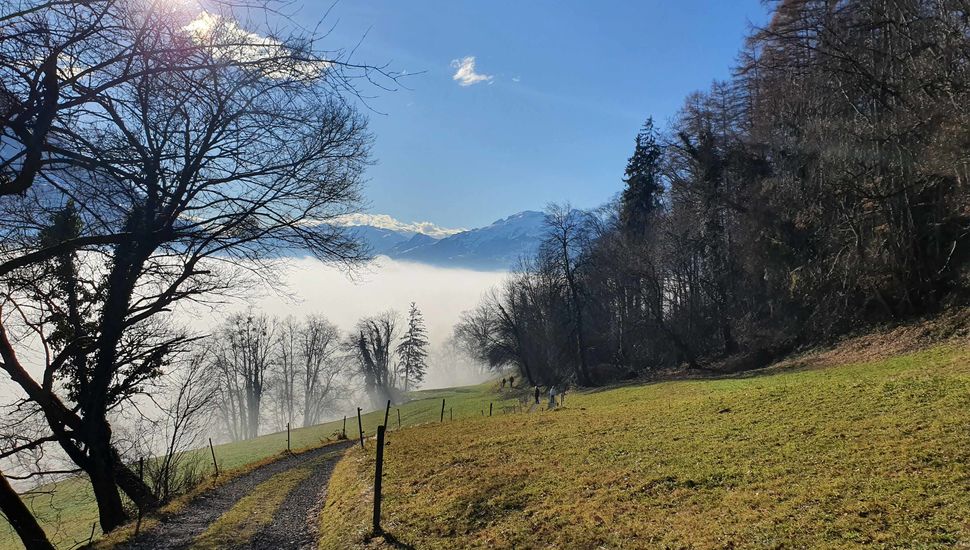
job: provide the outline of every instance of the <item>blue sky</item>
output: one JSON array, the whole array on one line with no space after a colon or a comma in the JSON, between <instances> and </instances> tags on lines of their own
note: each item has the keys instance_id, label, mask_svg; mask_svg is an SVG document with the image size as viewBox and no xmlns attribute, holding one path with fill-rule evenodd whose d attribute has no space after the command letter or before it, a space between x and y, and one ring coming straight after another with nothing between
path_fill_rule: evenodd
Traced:
<instances>
[{"instance_id":1,"label":"blue sky","mask_svg":"<svg viewBox=\"0 0 970 550\"><path fill-rule=\"evenodd\" d=\"M326 23L336 25L325 46L351 46L363 37L355 59L417 74L403 80L408 88L392 92L372 91L370 123L376 138L374 154L377 164L368 170L367 196L371 212L389 214L403 221L429 220L443 226L476 227L525 209L542 209L549 201L566 201L583 208L601 205L621 189L622 172L636 132L647 115L662 124L676 113L686 95L728 75L750 24L763 24L768 16L760 0L518 1L343 0L334 7ZM461 86L453 77L457 70L452 61L475 57L474 85ZM301 19L318 20L330 3L312 3L302 8Z\"/></svg>"}]
</instances>

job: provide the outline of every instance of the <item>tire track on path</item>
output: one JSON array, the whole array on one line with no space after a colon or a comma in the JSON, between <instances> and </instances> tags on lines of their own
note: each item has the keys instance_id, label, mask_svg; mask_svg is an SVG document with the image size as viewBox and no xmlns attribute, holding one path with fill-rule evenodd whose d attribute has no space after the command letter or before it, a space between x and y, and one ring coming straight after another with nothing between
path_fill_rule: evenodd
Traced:
<instances>
[{"instance_id":1,"label":"tire track on path","mask_svg":"<svg viewBox=\"0 0 970 550\"><path fill-rule=\"evenodd\" d=\"M334 466L345 450L356 443L352 440L329 445L310 451L284 458L236 478L195 498L176 514L161 518L160 523L131 540L115 548L127 550L169 550L190 548L192 544L207 528L241 499L251 493L256 486L278 474L333 454L329 459L321 460L309 478L290 493L274 514L273 520L250 541L241 541L237 548L300 548L314 545L316 538L316 519L308 516L316 507L318 497L325 495L326 487Z\"/></svg>"}]
</instances>

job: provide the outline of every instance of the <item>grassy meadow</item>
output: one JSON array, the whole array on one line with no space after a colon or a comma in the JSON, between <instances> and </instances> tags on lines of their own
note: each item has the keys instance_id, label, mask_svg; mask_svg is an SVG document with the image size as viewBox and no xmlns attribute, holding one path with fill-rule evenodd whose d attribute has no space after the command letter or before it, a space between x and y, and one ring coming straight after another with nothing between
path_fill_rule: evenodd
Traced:
<instances>
[{"instance_id":1,"label":"grassy meadow","mask_svg":"<svg viewBox=\"0 0 970 550\"><path fill-rule=\"evenodd\" d=\"M970 347L950 344L886 358L850 360L834 366L808 360L740 377L662 382L569 394L562 409L419 426L389 435L385 455L383 526L392 542L422 548L837 548L867 545L883 548L948 548L970 542ZM374 449L349 451L336 469L321 519L321 550L392 546L381 539L369 539Z\"/></svg>"},{"instance_id":2,"label":"grassy meadow","mask_svg":"<svg viewBox=\"0 0 970 550\"><path fill-rule=\"evenodd\" d=\"M40 488L38 493L25 498L58 548L70 548L91 538L92 527L97 521L97 510L87 478L79 477L65 480ZM480 414L482 410L487 411L490 401L494 401L497 409L502 402L492 391L492 384L443 390L431 390L412 392L412 401L392 408L389 423L393 429L397 427L397 409L400 409L402 427L440 421L441 398L446 398L446 420L451 408L456 419ZM223 479L250 466L278 457L286 448L286 432L263 435L253 440L217 445L215 452ZM320 446L335 438L342 428L342 419L305 428L291 430L291 448L296 452ZM8 523L0 515L0 550L23 548L20 541ZM383 422L384 409L363 414L362 420L365 436L374 436L377 426ZM210 450L206 447L195 451L206 466L208 475L212 473ZM357 437L357 418L347 417L347 435L351 438ZM99 528L94 527L95 539L101 534Z\"/></svg>"}]
</instances>

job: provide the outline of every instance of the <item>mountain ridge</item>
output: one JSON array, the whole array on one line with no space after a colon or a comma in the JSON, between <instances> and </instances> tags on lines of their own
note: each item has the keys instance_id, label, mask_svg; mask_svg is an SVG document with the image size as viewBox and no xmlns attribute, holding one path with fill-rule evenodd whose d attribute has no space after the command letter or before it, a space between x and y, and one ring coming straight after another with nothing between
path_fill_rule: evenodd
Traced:
<instances>
[{"instance_id":1,"label":"mountain ridge","mask_svg":"<svg viewBox=\"0 0 970 550\"><path fill-rule=\"evenodd\" d=\"M373 254L385 256L393 259L437 266L490 271L512 270L521 257L533 255L538 247L544 231L546 216L542 212L526 210L495 221L487 226L459 231L439 237L417 230L413 230L414 224L405 224L398 222L397 228L391 224L380 227L368 225L353 225L352 230L355 235L368 244Z\"/></svg>"}]
</instances>

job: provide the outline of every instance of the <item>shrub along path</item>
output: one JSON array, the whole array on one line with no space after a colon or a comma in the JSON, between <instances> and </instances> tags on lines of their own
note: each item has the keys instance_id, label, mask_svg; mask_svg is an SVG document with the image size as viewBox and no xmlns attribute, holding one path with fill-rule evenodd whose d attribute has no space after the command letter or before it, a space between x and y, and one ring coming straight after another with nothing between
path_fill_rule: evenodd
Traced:
<instances>
[{"instance_id":1,"label":"shrub along path","mask_svg":"<svg viewBox=\"0 0 970 550\"><path fill-rule=\"evenodd\" d=\"M162 519L139 536L116 547L131 550L198 548L312 548L316 544L319 505L325 497L327 484L334 465L346 449L354 444L355 439L326 446L282 459L256 469L207 492L190 502L178 512Z\"/></svg>"}]
</instances>

